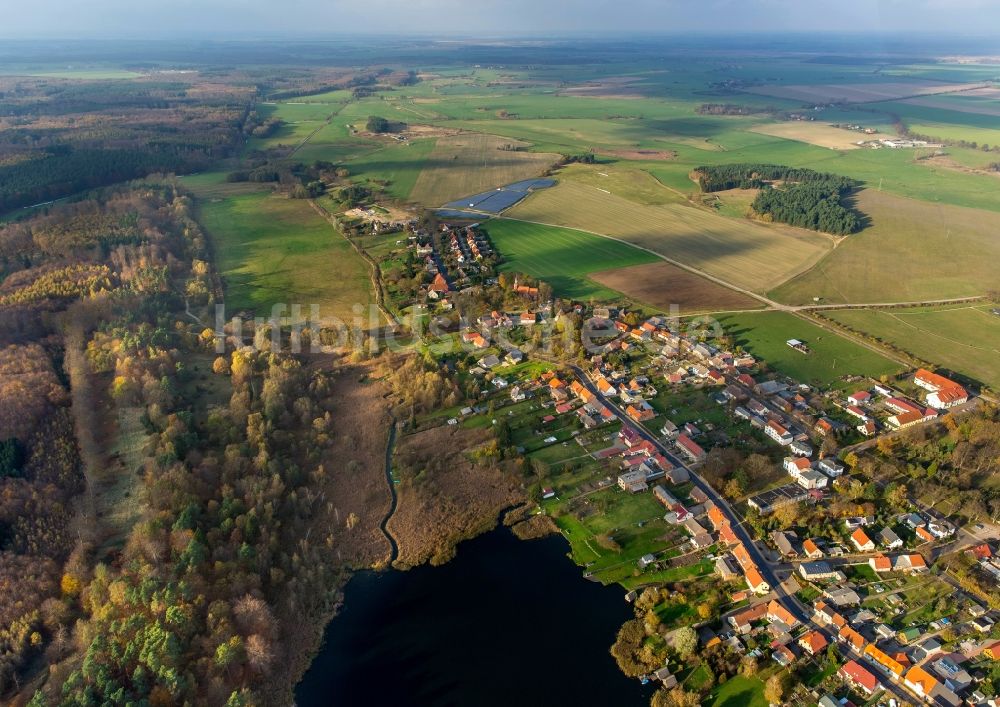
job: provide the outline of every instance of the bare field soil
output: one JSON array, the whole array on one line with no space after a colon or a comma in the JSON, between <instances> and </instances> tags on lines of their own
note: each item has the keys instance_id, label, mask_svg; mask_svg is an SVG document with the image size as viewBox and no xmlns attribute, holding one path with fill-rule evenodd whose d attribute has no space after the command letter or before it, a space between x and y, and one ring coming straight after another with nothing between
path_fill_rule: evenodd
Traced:
<instances>
[{"instance_id":1,"label":"bare field soil","mask_svg":"<svg viewBox=\"0 0 1000 707\"><path fill-rule=\"evenodd\" d=\"M751 132L802 142L822 147L839 150L858 149L856 142L873 138L865 134L836 127L827 124L808 121L793 121L787 122L765 124L750 128Z\"/></svg>"},{"instance_id":2,"label":"bare field soil","mask_svg":"<svg viewBox=\"0 0 1000 707\"><path fill-rule=\"evenodd\" d=\"M747 92L780 98L818 104L843 102L850 103L876 102L917 96L959 92L983 87L983 84L951 83L924 81L897 81L888 82L848 84L809 85L757 86L745 89Z\"/></svg>"},{"instance_id":3,"label":"bare field soil","mask_svg":"<svg viewBox=\"0 0 1000 707\"><path fill-rule=\"evenodd\" d=\"M441 426L409 435L399 441L393 463L402 481L397 488L398 506L387 527L399 546L399 555L396 565L404 569L425 563L442 564L453 558L458 543L495 527L501 510L528 500L518 479L490 461L473 462L469 454L492 438L490 430L469 430L454 426Z\"/></svg>"},{"instance_id":4,"label":"bare field soil","mask_svg":"<svg viewBox=\"0 0 1000 707\"><path fill-rule=\"evenodd\" d=\"M524 150L528 144L513 139L477 133L462 133L439 137L412 189L409 198L424 205L437 206L462 197L496 188L506 184L539 176L559 160L559 155L500 149L507 145Z\"/></svg>"},{"instance_id":5,"label":"bare field soil","mask_svg":"<svg viewBox=\"0 0 1000 707\"><path fill-rule=\"evenodd\" d=\"M684 204L643 205L593 186L567 180L555 187L537 192L508 212L508 217L580 229L617 238L693 267L752 291L763 292L810 268L832 248L833 240L825 235L775 224L762 224L743 219L728 218L712 211Z\"/></svg>"},{"instance_id":6,"label":"bare field soil","mask_svg":"<svg viewBox=\"0 0 1000 707\"><path fill-rule=\"evenodd\" d=\"M621 292L632 299L648 304L661 311L669 312L671 305L679 305L681 314L721 311L755 309L761 306L757 300L727 288L666 262L661 262L614 269L590 274L589 277L604 286Z\"/></svg>"},{"instance_id":7,"label":"bare field soil","mask_svg":"<svg viewBox=\"0 0 1000 707\"><path fill-rule=\"evenodd\" d=\"M603 150L598 153L624 160L639 161L660 161L671 160L675 158L677 153L671 150Z\"/></svg>"}]
</instances>

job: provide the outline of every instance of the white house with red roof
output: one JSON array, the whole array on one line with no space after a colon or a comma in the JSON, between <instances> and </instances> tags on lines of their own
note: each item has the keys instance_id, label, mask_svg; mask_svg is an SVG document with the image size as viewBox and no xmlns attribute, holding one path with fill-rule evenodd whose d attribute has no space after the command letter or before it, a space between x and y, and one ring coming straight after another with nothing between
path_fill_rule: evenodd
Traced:
<instances>
[{"instance_id":1,"label":"white house with red roof","mask_svg":"<svg viewBox=\"0 0 1000 707\"><path fill-rule=\"evenodd\" d=\"M868 391L860 391L850 395L847 399L849 404L857 406L868 404L871 400L872 396Z\"/></svg>"},{"instance_id":2,"label":"white house with red roof","mask_svg":"<svg viewBox=\"0 0 1000 707\"><path fill-rule=\"evenodd\" d=\"M678 450L693 462L697 462L703 460L707 455L704 449L685 434L680 434L674 442Z\"/></svg>"},{"instance_id":3,"label":"white house with red roof","mask_svg":"<svg viewBox=\"0 0 1000 707\"><path fill-rule=\"evenodd\" d=\"M915 375L913 383L929 391L926 398L928 405L937 409L946 409L960 405L968 401L968 392L959 384L943 376L921 368Z\"/></svg>"},{"instance_id":4,"label":"white house with red roof","mask_svg":"<svg viewBox=\"0 0 1000 707\"><path fill-rule=\"evenodd\" d=\"M766 434L781 445L788 445L793 441L793 437L787 429L772 419L767 424L764 429L765 434Z\"/></svg>"}]
</instances>

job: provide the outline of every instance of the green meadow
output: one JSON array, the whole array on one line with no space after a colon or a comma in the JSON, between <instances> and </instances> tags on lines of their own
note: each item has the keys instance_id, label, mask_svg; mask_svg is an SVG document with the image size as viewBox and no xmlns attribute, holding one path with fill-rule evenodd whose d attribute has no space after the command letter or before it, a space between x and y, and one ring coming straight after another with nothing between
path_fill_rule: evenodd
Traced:
<instances>
[{"instance_id":1,"label":"green meadow","mask_svg":"<svg viewBox=\"0 0 1000 707\"><path fill-rule=\"evenodd\" d=\"M923 360L936 363L950 370L986 384L995 390L1000 389L1000 316L992 313L994 305L955 304L946 306L891 309L866 309L832 310L824 315L857 331L873 335Z\"/></svg>"},{"instance_id":2,"label":"green meadow","mask_svg":"<svg viewBox=\"0 0 1000 707\"><path fill-rule=\"evenodd\" d=\"M501 270L521 272L548 282L558 296L587 300L611 300L621 297L620 293L602 286L586 278L591 273L634 265L659 262L659 258L628 245L576 230L501 219L488 221L486 229L497 248L505 256Z\"/></svg>"},{"instance_id":3,"label":"green meadow","mask_svg":"<svg viewBox=\"0 0 1000 707\"><path fill-rule=\"evenodd\" d=\"M718 321L735 344L761 359L772 369L804 383L835 387L844 376L861 375L876 378L901 372L900 366L882 355L793 314L785 312L770 311L719 315ZM786 345L788 339L800 339L811 349L811 354L804 354Z\"/></svg>"},{"instance_id":4,"label":"green meadow","mask_svg":"<svg viewBox=\"0 0 1000 707\"><path fill-rule=\"evenodd\" d=\"M342 236L304 200L291 200L262 190L200 199L198 203L199 220L212 242L218 268L223 278L228 309L232 312L243 309L253 310L258 316L268 316L274 304L301 304L306 312L311 304L319 304L321 315L351 320L354 304L367 305L372 299L369 271L366 263Z\"/></svg>"}]
</instances>

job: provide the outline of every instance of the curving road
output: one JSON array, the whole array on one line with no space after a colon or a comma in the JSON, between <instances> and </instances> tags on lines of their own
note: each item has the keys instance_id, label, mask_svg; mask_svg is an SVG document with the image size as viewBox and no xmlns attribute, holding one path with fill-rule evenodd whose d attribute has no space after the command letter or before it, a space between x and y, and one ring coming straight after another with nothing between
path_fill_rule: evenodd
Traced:
<instances>
[{"instance_id":1,"label":"curving road","mask_svg":"<svg viewBox=\"0 0 1000 707\"><path fill-rule=\"evenodd\" d=\"M775 568L788 566L770 562L757 547L752 536L745 527L740 517L720 494L678 457L674 454L643 426L632 421L619 406L600 393L583 369L575 365L569 365L579 382L614 413L623 424L627 424L637 431L641 437L654 445L656 449L673 463L687 470L693 483L707 495L722 511L729 521L734 533L741 541L763 577L770 584L776 600L804 625L820 630L824 635L828 635L827 628L811 620L812 611L793 594L787 593L775 572ZM878 676L885 691L892 694L904 704L912 703L914 698L899 685L888 679L861 655L856 658ZM853 650L847 650L848 654L855 655Z\"/></svg>"},{"instance_id":2,"label":"curving road","mask_svg":"<svg viewBox=\"0 0 1000 707\"><path fill-rule=\"evenodd\" d=\"M657 450L674 464L687 470L693 483L707 495L723 512L729 520L734 532L743 544L764 578L770 585L778 601L800 621L805 624L810 623L809 612L796 596L786 593L771 564L764 556L745 527L742 520L722 496L683 461L672 452L644 427L631 421L620 407L603 395L580 367L572 365L570 367L580 383L588 389L594 396L615 413L619 420L635 429L646 440L655 446Z\"/></svg>"}]
</instances>

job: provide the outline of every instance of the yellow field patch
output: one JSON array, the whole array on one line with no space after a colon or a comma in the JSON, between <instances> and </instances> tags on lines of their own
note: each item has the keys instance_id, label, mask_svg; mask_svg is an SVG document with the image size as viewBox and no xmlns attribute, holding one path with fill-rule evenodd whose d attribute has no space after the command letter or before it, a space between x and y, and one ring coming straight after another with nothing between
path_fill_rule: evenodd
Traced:
<instances>
[{"instance_id":1,"label":"yellow field patch","mask_svg":"<svg viewBox=\"0 0 1000 707\"><path fill-rule=\"evenodd\" d=\"M828 236L789 227L730 218L687 204L643 205L596 187L568 180L552 188L537 192L506 214L512 218L571 227L617 238L698 269L749 290L763 292L808 269L832 248L833 240Z\"/></svg>"},{"instance_id":2,"label":"yellow field patch","mask_svg":"<svg viewBox=\"0 0 1000 707\"><path fill-rule=\"evenodd\" d=\"M807 304L817 297L832 303L881 303L915 301L983 295L992 290L1000 290L1000 238L1000 213L912 199L866 188L855 196L855 207L871 219L869 227L844 239L837 248L814 268L782 286L772 295L778 300L794 304Z\"/></svg>"},{"instance_id":3,"label":"yellow field patch","mask_svg":"<svg viewBox=\"0 0 1000 707\"><path fill-rule=\"evenodd\" d=\"M528 145L515 139L477 133L463 133L438 138L437 144L426 160L426 165L419 176L410 195L410 199L429 206L439 206L449 201L521 180L539 176L559 159L558 155L523 151ZM513 149L503 149L506 145Z\"/></svg>"},{"instance_id":4,"label":"yellow field patch","mask_svg":"<svg viewBox=\"0 0 1000 707\"><path fill-rule=\"evenodd\" d=\"M808 121L789 121L791 122L771 123L756 126L751 128L751 132L797 141L837 150L858 149L857 142L874 139L871 135L836 127L823 123Z\"/></svg>"}]
</instances>

